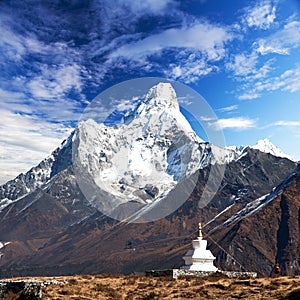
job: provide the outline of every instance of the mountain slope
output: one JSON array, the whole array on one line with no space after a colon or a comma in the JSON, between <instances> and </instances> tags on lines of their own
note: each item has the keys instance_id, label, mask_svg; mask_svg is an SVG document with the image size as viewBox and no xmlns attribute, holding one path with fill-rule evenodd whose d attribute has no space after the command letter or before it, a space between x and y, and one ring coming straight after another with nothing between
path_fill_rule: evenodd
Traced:
<instances>
[{"instance_id":1,"label":"mountain slope","mask_svg":"<svg viewBox=\"0 0 300 300\"><path fill-rule=\"evenodd\" d=\"M269 194L249 204L247 208L243 208L233 216L229 213L222 224L210 231L216 241L226 249L230 255L247 268L249 265L253 265L260 274L267 275L271 274L272 268L276 262L280 264L283 275L300 275L299 259L300 241L299 235L300 221L299 217L300 205L300 168L287 177L277 188L272 190ZM229 255L222 254L219 248L213 245L214 252L225 261L224 267L232 265L232 261Z\"/></svg>"}]
</instances>

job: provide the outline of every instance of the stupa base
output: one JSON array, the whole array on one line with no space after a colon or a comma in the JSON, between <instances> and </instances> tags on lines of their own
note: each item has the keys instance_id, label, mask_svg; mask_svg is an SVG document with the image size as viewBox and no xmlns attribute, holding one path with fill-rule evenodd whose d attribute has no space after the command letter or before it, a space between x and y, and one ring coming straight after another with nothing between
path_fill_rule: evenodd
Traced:
<instances>
[{"instance_id":1,"label":"stupa base","mask_svg":"<svg viewBox=\"0 0 300 300\"><path fill-rule=\"evenodd\" d=\"M256 278L258 273L254 272L245 272L225 271L219 271L221 270L213 271L203 271L193 270L177 269L173 269L173 278L176 279L179 277L193 276L194 277L205 277L214 274L219 273L217 274L222 274L230 278Z\"/></svg>"}]
</instances>

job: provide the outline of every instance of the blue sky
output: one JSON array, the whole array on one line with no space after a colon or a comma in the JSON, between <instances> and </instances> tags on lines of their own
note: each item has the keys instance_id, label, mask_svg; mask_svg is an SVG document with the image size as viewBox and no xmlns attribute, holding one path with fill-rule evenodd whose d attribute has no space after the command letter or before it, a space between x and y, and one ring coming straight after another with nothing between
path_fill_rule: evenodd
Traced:
<instances>
[{"instance_id":1,"label":"blue sky","mask_svg":"<svg viewBox=\"0 0 300 300\"><path fill-rule=\"evenodd\" d=\"M259 139L268 138L288 154L300 160L300 61L300 3L296 0L233 1L207 0L145 0L141 1L129 0L44 1L38 0L6 0L0 2L0 77L0 182L4 182L25 171L49 154L72 130L84 109L97 94L117 83L130 79L147 76L157 76L172 79L187 84L203 96L218 116L218 120L206 120L208 126L215 130L223 130L227 145L253 145Z\"/></svg>"}]
</instances>

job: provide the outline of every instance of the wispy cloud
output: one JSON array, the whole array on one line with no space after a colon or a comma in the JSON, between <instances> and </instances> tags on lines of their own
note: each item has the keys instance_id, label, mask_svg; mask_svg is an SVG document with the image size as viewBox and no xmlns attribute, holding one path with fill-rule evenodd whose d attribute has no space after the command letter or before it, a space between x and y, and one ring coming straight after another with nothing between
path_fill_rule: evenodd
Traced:
<instances>
[{"instance_id":1,"label":"wispy cloud","mask_svg":"<svg viewBox=\"0 0 300 300\"><path fill-rule=\"evenodd\" d=\"M41 74L30 79L28 84L29 90L33 97L35 98L56 99L60 97L66 97L69 92L73 90L80 94L81 90L82 84L82 79L80 73L81 67L75 63L71 65L65 65L51 66L51 67L44 65L41 66Z\"/></svg>"},{"instance_id":2,"label":"wispy cloud","mask_svg":"<svg viewBox=\"0 0 300 300\"><path fill-rule=\"evenodd\" d=\"M71 128L67 128L63 125L46 122L39 118L26 115L16 114L6 110L0 109L1 116L0 135L0 166L1 172L0 183L3 183L9 179L13 178L21 172L27 171L29 167L38 163L47 156L70 134ZM5 169L5 173L1 171Z\"/></svg>"},{"instance_id":3,"label":"wispy cloud","mask_svg":"<svg viewBox=\"0 0 300 300\"><path fill-rule=\"evenodd\" d=\"M272 71L272 60L269 60L262 64L259 60L257 53L253 52L249 54L243 53L231 55L231 60L226 64L226 68L230 71L232 71L237 80L248 82L253 81L264 78Z\"/></svg>"},{"instance_id":4,"label":"wispy cloud","mask_svg":"<svg viewBox=\"0 0 300 300\"><path fill-rule=\"evenodd\" d=\"M34 116L38 118L41 118L45 121L54 122L64 124L68 124L69 127L72 122L74 124L79 118L83 110L82 102L66 97L61 97L52 99L44 98L38 98L28 97L28 94L20 92L14 92L9 90L1 89L0 87L0 109L14 113L18 113L23 115ZM20 84L26 85L26 80L20 78Z\"/></svg>"},{"instance_id":5,"label":"wispy cloud","mask_svg":"<svg viewBox=\"0 0 300 300\"><path fill-rule=\"evenodd\" d=\"M189 95L182 97L177 97L179 104L186 106L189 106L193 103L189 97Z\"/></svg>"},{"instance_id":6,"label":"wispy cloud","mask_svg":"<svg viewBox=\"0 0 300 300\"><path fill-rule=\"evenodd\" d=\"M249 100L259 98L264 93L272 92L277 90L286 91L292 93L300 91L300 67L295 67L297 68L287 70L277 76L270 77L262 79L253 83L250 89L248 84L245 84L243 88L244 88L245 92L238 96L238 99L243 100Z\"/></svg>"},{"instance_id":7,"label":"wispy cloud","mask_svg":"<svg viewBox=\"0 0 300 300\"><path fill-rule=\"evenodd\" d=\"M262 55L266 55L272 53L284 55L288 55L291 49L298 47L300 44L300 22L292 20L284 26L282 30L280 30L273 34L265 38L261 39L254 43L254 47L256 47L256 51Z\"/></svg>"},{"instance_id":8,"label":"wispy cloud","mask_svg":"<svg viewBox=\"0 0 300 300\"><path fill-rule=\"evenodd\" d=\"M118 64L125 64L121 59L126 60L125 65L133 65L137 63L145 70L160 70L166 77L181 80L187 83L195 82L200 78L218 70L216 63L224 58L226 53L226 44L235 38L235 34L230 27L223 26L206 22L195 22L192 24L183 26L176 28L167 29L155 34L150 35L146 37L136 36L130 36L136 40L128 42L124 40L120 41L125 44L108 54L108 63L115 66ZM163 61L156 65L154 61L164 60L164 55L168 56L172 63L166 65ZM156 59L152 60L153 56Z\"/></svg>"},{"instance_id":9,"label":"wispy cloud","mask_svg":"<svg viewBox=\"0 0 300 300\"><path fill-rule=\"evenodd\" d=\"M265 1L258 1L258 2L255 6L246 8L246 13L244 18L244 22L250 27L252 27L260 29L268 29L276 19L276 8L272 3L272 2L267 0Z\"/></svg>"},{"instance_id":10,"label":"wispy cloud","mask_svg":"<svg viewBox=\"0 0 300 300\"><path fill-rule=\"evenodd\" d=\"M291 134L293 137L293 142L297 142L299 143L300 133L300 121L290 120L280 120L278 121L270 124L265 128L269 128L271 127L276 128L288 134ZM295 153L295 158L297 157L299 160L299 150L298 152L299 147L295 146L298 144L294 143L291 145L291 147ZM297 141L295 139L295 138L299 140Z\"/></svg>"},{"instance_id":11,"label":"wispy cloud","mask_svg":"<svg viewBox=\"0 0 300 300\"><path fill-rule=\"evenodd\" d=\"M200 77L203 77L207 75L212 72L217 70L217 67L209 64L205 59L201 58L197 58L197 56L195 55L190 55L187 60L183 59L179 59L180 63L174 64L170 64L170 69L172 70L167 70L164 72L167 77L177 80L178 79L182 80L187 83L195 82L195 81L199 80Z\"/></svg>"},{"instance_id":12,"label":"wispy cloud","mask_svg":"<svg viewBox=\"0 0 300 300\"><path fill-rule=\"evenodd\" d=\"M238 105L230 105L232 106L222 107L224 108L219 108L218 111L223 112L230 112L234 111L238 109Z\"/></svg>"},{"instance_id":13,"label":"wispy cloud","mask_svg":"<svg viewBox=\"0 0 300 300\"><path fill-rule=\"evenodd\" d=\"M297 92L300 88L300 70L298 66L289 69L283 72L279 73L279 65L277 59L273 56L270 60L270 54L289 55L292 49L297 49L300 45L300 22L290 18L281 28L269 35L252 43L252 47L246 52L236 54L232 54L226 65L227 70L231 71L236 81L242 82L238 90L239 95L236 97L241 100L249 100L259 98L265 93L266 93L278 90L290 92Z\"/></svg>"},{"instance_id":14,"label":"wispy cloud","mask_svg":"<svg viewBox=\"0 0 300 300\"><path fill-rule=\"evenodd\" d=\"M252 128L256 126L256 120L251 119L243 117L237 117L235 118L230 118L218 119L217 121L209 123L210 126L216 130L231 129L238 130L238 131Z\"/></svg>"},{"instance_id":15,"label":"wispy cloud","mask_svg":"<svg viewBox=\"0 0 300 300\"><path fill-rule=\"evenodd\" d=\"M172 7L176 6L176 2L173 0L168 0L164 1L158 0L146 0L142 1L136 0L117 0L115 1L114 2L114 7L117 7L122 6L127 8L133 13L137 15L139 15L147 13L147 14L162 15L166 13L168 9L172 8ZM105 2L109 2L111 1L107 1Z\"/></svg>"},{"instance_id":16,"label":"wispy cloud","mask_svg":"<svg viewBox=\"0 0 300 300\"><path fill-rule=\"evenodd\" d=\"M247 92L249 93L245 93L239 96L238 97L239 100L250 100L259 98L261 95L257 93L253 92Z\"/></svg>"},{"instance_id":17,"label":"wispy cloud","mask_svg":"<svg viewBox=\"0 0 300 300\"><path fill-rule=\"evenodd\" d=\"M243 53L235 55L231 56L231 61L227 63L226 67L230 70L234 72L235 76L245 76L255 72L258 59L259 58L255 55L247 55Z\"/></svg>"},{"instance_id":18,"label":"wispy cloud","mask_svg":"<svg viewBox=\"0 0 300 300\"><path fill-rule=\"evenodd\" d=\"M273 124L274 126L289 127L299 127L300 129L300 121L288 121L280 120L282 121L278 121Z\"/></svg>"},{"instance_id":19,"label":"wispy cloud","mask_svg":"<svg viewBox=\"0 0 300 300\"><path fill-rule=\"evenodd\" d=\"M233 34L225 27L211 24L206 22L207 23L197 23L190 26L186 26L179 28L174 28L168 29L135 42L129 43L121 47L109 55L110 58L123 57L133 60L137 60L148 57L148 56L159 53L163 50L169 48L178 48L189 49L199 51L206 56L208 60L218 60L225 56L225 43L233 39Z\"/></svg>"},{"instance_id":20,"label":"wispy cloud","mask_svg":"<svg viewBox=\"0 0 300 300\"><path fill-rule=\"evenodd\" d=\"M300 67L298 67L293 69L287 70L280 75L278 76L271 77L261 82L257 82L254 87L254 91L258 92L279 90L291 92L296 92L300 90Z\"/></svg>"}]
</instances>

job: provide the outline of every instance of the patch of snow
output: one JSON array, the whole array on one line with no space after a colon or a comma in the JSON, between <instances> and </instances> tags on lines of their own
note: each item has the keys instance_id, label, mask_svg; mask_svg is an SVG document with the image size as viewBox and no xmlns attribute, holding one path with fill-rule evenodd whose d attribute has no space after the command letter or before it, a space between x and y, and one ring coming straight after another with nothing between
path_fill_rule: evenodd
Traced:
<instances>
[{"instance_id":1,"label":"patch of snow","mask_svg":"<svg viewBox=\"0 0 300 300\"><path fill-rule=\"evenodd\" d=\"M213 222L220 216L230 209L236 204L234 203L232 204L227 207L222 211L206 223L203 227L203 228L207 226L211 223Z\"/></svg>"},{"instance_id":2,"label":"patch of snow","mask_svg":"<svg viewBox=\"0 0 300 300\"><path fill-rule=\"evenodd\" d=\"M5 246L11 243L12 242L0 242L0 249L4 248Z\"/></svg>"},{"instance_id":3,"label":"patch of snow","mask_svg":"<svg viewBox=\"0 0 300 300\"><path fill-rule=\"evenodd\" d=\"M246 151L244 152L238 156L239 157L235 160L237 161L246 156L247 156L248 153Z\"/></svg>"},{"instance_id":4,"label":"patch of snow","mask_svg":"<svg viewBox=\"0 0 300 300\"><path fill-rule=\"evenodd\" d=\"M13 202L14 202L13 200L6 198L5 198L1 200L0 203L0 211L2 211L2 210Z\"/></svg>"},{"instance_id":5,"label":"patch of snow","mask_svg":"<svg viewBox=\"0 0 300 300\"><path fill-rule=\"evenodd\" d=\"M228 147L222 148L217 146L211 145L211 148L213 156L212 164L216 163L219 164L227 164L238 159L240 155L239 151L237 151L236 147Z\"/></svg>"}]
</instances>

